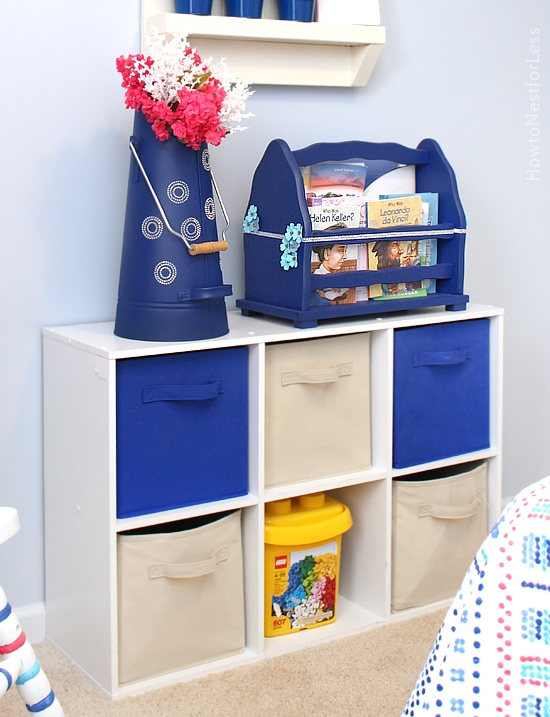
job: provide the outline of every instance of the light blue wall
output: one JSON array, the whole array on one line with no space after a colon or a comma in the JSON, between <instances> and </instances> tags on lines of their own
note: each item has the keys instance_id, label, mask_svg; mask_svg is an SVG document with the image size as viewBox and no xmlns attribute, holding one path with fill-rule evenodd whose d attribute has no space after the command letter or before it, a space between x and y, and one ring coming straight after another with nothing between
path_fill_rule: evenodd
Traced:
<instances>
[{"instance_id":1,"label":"light blue wall","mask_svg":"<svg viewBox=\"0 0 550 717\"><path fill-rule=\"evenodd\" d=\"M548 362L550 343L546 308L550 303L546 247L550 190L548 82L540 88L540 108L532 110L526 82L537 61L541 77L548 77L550 50L550 6L546 0L464 0L444 3L439 0L381 0L382 20L387 29L387 43L368 87L352 89L258 88L248 107L256 114L246 133L236 135L212 150L213 167L233 221L229 236L231 248L222 258L225 281L233 284L236 297L243 295L240 222L245 211L252 174L269 140L281 136L295 149L314 142L347 140L394 141L413 146L426 136L437 139L455 169L470 225L467 243L466 289L473 301L506 307L504 453L504 496L550 473L550 426ZM26 606L43 601L43 546L41 394L41 326L112 319L115 309L128 160L127 138L133 117L125 109L113 58L138 50L139 0L100 0L83 5L65 0L48 3L32 0L3 8L0 165L1 253L0 272L2 359L0 382L0 504L18 507L23 530L0 550L0 578L13 606ZM527 181L532 149L540 149L537 181ZM531 30L539 30L540 58L530 54Z\"/></svg>"}]
</instances>

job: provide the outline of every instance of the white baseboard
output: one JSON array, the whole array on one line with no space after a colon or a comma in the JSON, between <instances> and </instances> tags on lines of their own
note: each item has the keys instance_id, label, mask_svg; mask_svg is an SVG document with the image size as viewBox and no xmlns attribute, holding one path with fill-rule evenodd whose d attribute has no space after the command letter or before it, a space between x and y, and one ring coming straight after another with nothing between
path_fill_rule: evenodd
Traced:
<instances>
[{"instance_id":1,"label":"white baseboard","mask_svg":"<svg viewBox=\"0 0 550 717\"><path fill-rule=\"evenodd\" d=\"M12 606L12 610L21 625L22 629L26 636L28 641L32 644L37 644L45 641L46 637L45 612L45 603L38 603L19 607Z\"/></svg>"}]
</instances>

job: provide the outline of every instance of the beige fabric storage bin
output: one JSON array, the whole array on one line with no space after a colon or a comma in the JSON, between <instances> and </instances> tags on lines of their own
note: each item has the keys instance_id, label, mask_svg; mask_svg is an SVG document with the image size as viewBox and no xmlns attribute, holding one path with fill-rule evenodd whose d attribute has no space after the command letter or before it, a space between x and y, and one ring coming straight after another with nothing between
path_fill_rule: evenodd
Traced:
<instances>
[{"instance_id":1,"label":"beige fabric storage bin","mask_svg":"<svg viewBox=\"0 0 550 717\"><path fill-rule=\"evenodd\" d=\"M454 596L457 591L474 556L487 534L487 463L461 466L461 472L457 473L458 467L444 471L431 471L421 474L425 480L393 480L392 533L392 610L396 611L427 604Z\"/></svg>"},{"instance_id":2,"label":"beige fabric storage bin","mask_svg":"<svg viewBox=\"0 0 550 717\"><path fill-rule=\"evenodd\" d=\"M369 469L371 463L370 420L369 333L349 335L266 345L265 438L265 484L269 486L298 482Z\"/></svg>"},{"instance_id":3,"label":"beige fabric storage bin","mask_svg":"<svg viewBox=\"0 0 550 717\"><path fill-rule=\"evenodd\" d=\"M205 519L193 519L156 527L157 531L167 530L175 532L158 532L132 531L118 536L118 583L119 683L124 684L156 676L237 653L244 649L245 641L241 515L238 511L222 517L208 516L209 523L200 525Z\"/></svg>"}]
</instances>

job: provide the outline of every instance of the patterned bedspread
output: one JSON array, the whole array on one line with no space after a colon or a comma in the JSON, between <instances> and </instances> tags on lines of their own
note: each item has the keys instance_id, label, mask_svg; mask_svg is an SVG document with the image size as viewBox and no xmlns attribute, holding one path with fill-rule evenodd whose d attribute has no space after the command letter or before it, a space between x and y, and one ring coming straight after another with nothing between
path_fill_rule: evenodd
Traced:
<instances>
[{"instance_id":1,"label":"patterned bedspread","mask_svg":"<svg viewBox=\"0 0 550 717\"><path fill-rule=\"evenodd\" d=\"M460 714L469 717L550 717L550 477L525 489L510 502L477 553L446 616L427 661L401 717L453 717Z\"/></svg>"}]
</instances>

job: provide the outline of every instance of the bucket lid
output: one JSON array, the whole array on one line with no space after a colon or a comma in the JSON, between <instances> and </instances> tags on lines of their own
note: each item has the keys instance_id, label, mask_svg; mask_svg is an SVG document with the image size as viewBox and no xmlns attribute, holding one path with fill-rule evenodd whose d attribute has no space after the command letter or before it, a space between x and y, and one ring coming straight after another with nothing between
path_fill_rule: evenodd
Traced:
<instances>
[{"instance_id":1,"label":"bucket lid","mask_svg":"<svg viewBox=\"0 0 550 717\"><path fill-rule=\"evenodd\" d=\"M352 519L349 509L339 501L322 493L316 493L291 499L290 498L271 502L266 504L265 527L265 543L277 545L301 545L313 542L318 542L332 538L345 532L352 526Z\"/></svg>"}]
</instances>

